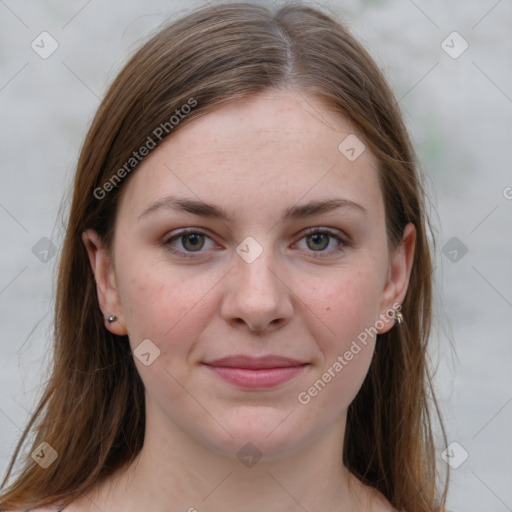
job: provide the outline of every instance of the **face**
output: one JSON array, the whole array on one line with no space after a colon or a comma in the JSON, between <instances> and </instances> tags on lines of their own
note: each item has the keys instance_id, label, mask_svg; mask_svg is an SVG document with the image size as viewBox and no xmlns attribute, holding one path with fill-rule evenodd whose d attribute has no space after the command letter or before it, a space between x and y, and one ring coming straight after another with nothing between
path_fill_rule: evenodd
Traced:
<instances>
[{"instance_id":1,"label":"face","mask_svg":"<svg viewBox=\"0 0 512 512\"><path fill-rule=\"evenodd\" d=\"M181 431L212 450L233 455L249 440L268 456L294 452L329 431L343 428L348 406L353 401L367 373L376 342L375 332L385 332L394 326L387 314L405 297L414 247L414 228L407 225L403 244L393 251L386 237L384 204L378 180L376 160L367 148L358 158L349 160L337 147L348 135L357 133L351 125L314 98L287 91L270 90L249 100L224 106L182 127L148 156L125 185L118 209L111 258L93 231L84 234L96 278L100 305L105 316L116 314L119 320L107 327L117 334L128 334L135 357L136 364L147 391L147 421L161 430Z\"/></svg>"}]
</instances>

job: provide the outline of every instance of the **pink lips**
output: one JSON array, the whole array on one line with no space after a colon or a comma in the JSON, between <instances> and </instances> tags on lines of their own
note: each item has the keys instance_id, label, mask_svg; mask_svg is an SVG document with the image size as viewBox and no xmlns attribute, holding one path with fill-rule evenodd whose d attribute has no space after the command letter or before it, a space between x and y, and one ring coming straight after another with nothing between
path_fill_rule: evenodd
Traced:
<instances>
[{"instance_id":1,"label":"pink lips","mask_svg":"<svg viewBox=\"0 0 512 512\"><path fill-rule=\"evenodd\" d=\"M264 389L274 387L291 379L302 371L308 364L296 360L279 356L270 356L258 358L247 356L231 356L209 362L204 364L215 373L226 381L237 386L254 389L257 388Z\"/></svg>"}]
</instances>

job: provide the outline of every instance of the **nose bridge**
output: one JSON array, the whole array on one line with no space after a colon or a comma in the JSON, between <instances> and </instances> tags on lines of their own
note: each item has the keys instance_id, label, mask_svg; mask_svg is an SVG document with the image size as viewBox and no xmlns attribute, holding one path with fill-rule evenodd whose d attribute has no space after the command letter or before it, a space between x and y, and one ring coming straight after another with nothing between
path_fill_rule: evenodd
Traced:
<instances>
[{"instance_id":1,"label":"nose bridge","mask_svg":"<svg viewBox=\"0 0 512 512\"><path fill-rule=\"evenodd\" d=\"M269 243L265 248L256 246L254 241L245 241L237 248L237 252L240 257L237 262L237 274L240 280L239 285L242 291L245 286L248 290L248 298L252 298L256 301L264 299L270 304L278 300L278 296L280 292L281 282L277 277L277 273L275 269L277 266L276 259L273 254L273 250ZM247 250L248 247L248 252L244 253L243 250Z\"/></svg>"},{"instance_id":2,"label":"nose bridge","mask_svg":"<svg viewBox=\"0 0 512 512\"><path fill-rule=\"evenodd\" d=\"M229 290L223 306L223 315L226 321L234 321L239 323L241 319L253 330L264 330L269 324L276 324L278 320L282 322L290 317L292 313L292 305L283 281L279 276L279 263L268 237L265 245L260 244L254 238L248 237L237 247L237 255L235 259L235 270L232 274Z\"/></svg>"}]
</instances>

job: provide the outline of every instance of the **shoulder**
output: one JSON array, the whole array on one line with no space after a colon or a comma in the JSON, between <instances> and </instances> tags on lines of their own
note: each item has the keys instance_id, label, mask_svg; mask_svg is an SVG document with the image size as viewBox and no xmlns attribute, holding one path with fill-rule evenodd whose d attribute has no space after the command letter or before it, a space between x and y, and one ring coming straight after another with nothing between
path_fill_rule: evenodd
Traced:
<instances>
[{"instance_id":1,"label":"shoulder","mask_svg":"<svg viewBox=\"0 0 512 512\"><path fill-rule=\"evenodd\" d=\"M21 511L19 512L60 512L63 510L60 506L56 505L52 505L52 506L41 507L39 508Z\"/></svg>"}]
</instances>

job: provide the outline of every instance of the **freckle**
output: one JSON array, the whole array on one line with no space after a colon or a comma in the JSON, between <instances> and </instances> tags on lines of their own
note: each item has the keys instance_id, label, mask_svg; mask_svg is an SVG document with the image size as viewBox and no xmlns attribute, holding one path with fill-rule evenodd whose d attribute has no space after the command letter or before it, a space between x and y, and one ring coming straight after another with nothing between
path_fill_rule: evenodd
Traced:
<instances>
[{"instance_id":1,"label":"freckle","mask_svg":"<svg viewBox=\"0 0 512 512\"><path fill-rule=\"evenodd\" d=\"M328 311L332 308L328 306L326 309L326 311Z\"/></svg>"}]
</instances>

